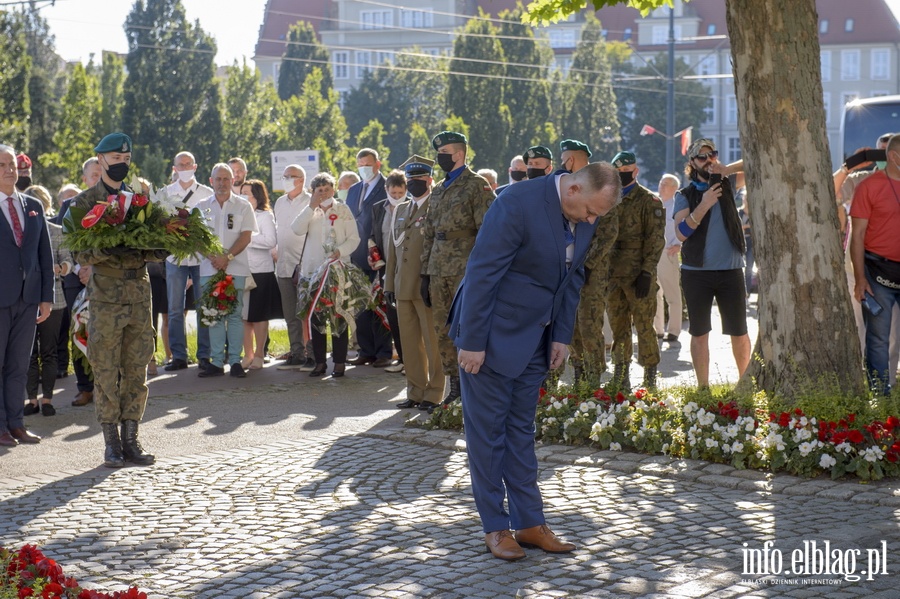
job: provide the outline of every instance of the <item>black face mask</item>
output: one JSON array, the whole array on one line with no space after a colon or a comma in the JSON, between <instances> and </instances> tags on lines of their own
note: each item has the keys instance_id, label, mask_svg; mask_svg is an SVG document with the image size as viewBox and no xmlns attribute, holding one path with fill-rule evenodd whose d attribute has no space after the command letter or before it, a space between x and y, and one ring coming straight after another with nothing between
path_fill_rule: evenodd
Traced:
<instances>
[{"instance_id":1,"label":"black face mask","mask_svg":"<svg viewBox=\"0 0 900 599\"><path fill-rule=\"evenodd\" d=\"M443 153L439 153L436 160L441 169L446 173L450 173L455 167L455 162L452 157L452 154Z\"/></svg>"},{"instance_id":2,"label":"black face mask","mask_svg":"<svg viewBox=\"0 0 900 599\"><path fill-rule=\"evenodd\" d=\"M19 176L15 185L15 186L19 191L23 191L32 185L32 181L31 177L23 176Z\"/></svg>"},{"instance_id":3,"label":"black face mask","mask_svg":"<svg viewBox=\"0 0 900 599\"><path fill-rule=\"evenodd\" d=\"M634 172L619 172L620 179L622 187L626 187L631 184L634 180Z\"/></svg>"},{"instance_id":4,"label":"black face mask","mask_svg":"<svg viewBox=\"0 0 900 599\"><path fill-rule=\"evenodd\" d=\"M526 179L526 172L517 170L509 172L510 179L517 182Z\"/></svg>"},{"instance_id":5,"label":"black face mask","mask_svg":"<svg viewBox=\"0 0 900 599\"><path fill-rule=\"evenodd\" d=\"M531 168L527 168L527 179L533 179L547 175L545 169Z\"/></svg>"},{"instance_id":6,"label":"black face mask","mask_svg":"<svg viewBox=\"0 0 900 599\"><path fill-rule=\"evenodd\" d=\"M113 182L120 182L125 179L129 171L130 165L126 162L122 162L107 166L107 175Z\"/></svg>"},{"instance_id":7,"label":"black face mask","mask_svg":"<svg viewBox=\"0 0 900 599\"><path fill-rule=\"evenodd\" d=\"M427 181L419 179L411 179L407 181L407 189L410 194L415 198L419 198L423 196L427 193L428 189Z\"/></svg>"}]
</instances>

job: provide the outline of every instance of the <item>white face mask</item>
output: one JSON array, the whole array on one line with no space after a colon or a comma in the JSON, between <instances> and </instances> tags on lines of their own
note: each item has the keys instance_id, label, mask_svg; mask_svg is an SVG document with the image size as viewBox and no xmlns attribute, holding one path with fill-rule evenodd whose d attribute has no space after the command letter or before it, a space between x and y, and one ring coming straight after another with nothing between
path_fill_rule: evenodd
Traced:
<instances>
[{"instance_id":1,"label":"white face mask","mask_svg":"<svg viewBox=\"0 0 900 599\"><path fill-rule=\"evenodd\" d=\"M337 190L337 195L338 199L345 202L347 198L349 190L350 189L346 189L342 190Z\"/></svg>"},{"instance_id":2,"label":"white face mask","mask_svg":"<svg viewBox=\"0 0 900 599\"><path fill-rule=\"evenodd\" d=\"M370 180L373 176L374 172L374 168L371 166L359 166L358 171L359 175L364 182Z\"/></svg>"},{"instance_id":3,"label":"white face mask","mask_svg":"<svg viewBox=\"0 0 900 599\"><path fill-rule=\"evenodd\" d=\"M287 192L293 191L295 187L295 179L291 178L283 178L284 191Z\"/></svg>"},{"instance_id":4,"label":"white face mask","mask_svg":"<svg viewBox=\"0 0 900 599\"><path fill-rule=\"evenodd\" d=\"M181 182L187 182L191 181L194 177L194 170L188 170L186 171L176 171L178 178Z\"/></svg>"},{"instance_id":5,"label":"white face mask","mask_svg":"<svg viewBox=\"0 0 900 599\"><path fill-rule=\"evenodd\" d=\"M403 198L395 199L388 195L387 199L392 206L395 207L400 203L404 201L405 198Z\"/></svg>"}]
</instances>

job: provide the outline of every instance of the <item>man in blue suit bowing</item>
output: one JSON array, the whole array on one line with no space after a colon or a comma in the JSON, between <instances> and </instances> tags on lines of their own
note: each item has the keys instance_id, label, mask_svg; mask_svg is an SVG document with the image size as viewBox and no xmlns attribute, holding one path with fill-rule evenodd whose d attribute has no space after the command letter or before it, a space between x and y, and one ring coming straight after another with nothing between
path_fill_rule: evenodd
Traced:
<instances>
[{"instance_id":1,"label":"man in blue suit bowing","mask_svg":"<svg viewBox=\"0 0 900 599\"><path fill-rule=\"evenodd\" d=\"M483 524L486 546L495 557L511 561L525 556L522 547L534 546L555 554L573 551L576 545L559 540L545 523L537 480L537 462L534 450L534 421L540 386L549 370L561 366L567 355L567 345L571 343L579 292L584 280L583 264L597 219L605 215L620 201L619 174L607 163L593 163L573 174L557 174L513 185L495 200L485 216L450 313L450 335L458 350L466 440L474 498ZM504 497L508 499L509 511L504 510Z\"/></svg>"},{"instance_id":2,"label":"man in blue suit bowing","mask_svg":"<svg viewBox=\"0 0 900 599\"><path fill-rule=\"evenodd\" d=\"M25 430L23 418L25 391L29 362L37 324L49 318L54 297L54 276L50 240L41 202L18 192L15 187L18 176L15 150L9 146L0 144L0 271L0 345L0 446L15 446L21 443L38 443L40 438Z\"/></svg>"}]
</instances>

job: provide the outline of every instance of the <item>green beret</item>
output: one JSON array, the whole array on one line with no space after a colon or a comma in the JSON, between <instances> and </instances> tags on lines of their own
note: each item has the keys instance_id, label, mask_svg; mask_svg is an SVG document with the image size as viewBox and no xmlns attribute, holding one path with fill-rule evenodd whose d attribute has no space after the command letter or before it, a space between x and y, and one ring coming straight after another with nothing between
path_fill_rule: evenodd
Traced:
<instances>
[{"instance_id":1,"label":"green beret","mask_svg":"<svg viewBox=\"0 0 900 599\"><path fill-rule=\"evenodd\" d=\"M621 151L612 159L612 164L615 168L619 168L625 166L632 165L636 164L636 158L633 152L627 151Z\"/></svg>"},{"instance_id":2,"label":"green beret","mask_svg":"<svg viewBox=\"0 0 900 599\"><path fill-rule=\"evenodd\" d=\"M398 167L404 169L405 173L407 177L426 176L432 176L434 161L414 154Z\"/></svg>"},{"instance_id":3,"label":"green beret","mask_svg":"<svg viewBox=\"0 0 900 599\"><path fill-rule=\"evenodd\" d=\"M527 149L523 155L523 159L526 165L528 164L530 159L541 158L545 158L552 161L552 153L549 148L542 146L534 146Z\"/></svg>"},{"instance_id":4,"label":"green beret","mask_svg":"<svg viewBox=\"0 0 900 599\"><path fill-rule=\"evenodd\" d=\"M132 152L132 142L130 137L123 133L118 132L106 135L93 149L98 153L104 153L113 152L128 153Z\"/></svg>"},{"instance_id":5,"label":"green beret","mask_svg":"<svg viewBox=\"0 0 900 599\"><path fill-rule=\"evenodd\" d=\"M432 144L435 150L439 149L445 145L452 143L460 143L468 145L468 141L465 135L455 132L447 131L443 131L432 138Z\"/></svg>"},{"instance_id":6,"label":"green beret","mask_svg":"<svg viewBox=\"0 0 900 599\"><path fill-rule=\"evenodd\" d=\"M571 139L567 139L560 142L560 152L571 151L582 151L586 153L589 159L591 157L592 153L588 145L577 140Z\"/></svg>"}]
</instances>

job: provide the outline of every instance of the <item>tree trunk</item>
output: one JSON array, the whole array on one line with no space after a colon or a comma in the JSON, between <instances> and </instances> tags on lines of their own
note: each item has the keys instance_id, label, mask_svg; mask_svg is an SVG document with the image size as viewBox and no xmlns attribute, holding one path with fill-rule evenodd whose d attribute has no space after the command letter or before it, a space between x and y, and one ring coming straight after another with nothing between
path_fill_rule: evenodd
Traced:
<instances>
[{"instance_id":1,"label":"tree trunk","mask_svg":"<svg viewBox=\"0 0 900 599\"><path fill-rule=\"evenodd\" d=\"M739 121L756 258L760 271L759 334L750 367L740 383L746 389L754 380L758 388L789 399L818 386L862 398L866 390L862 359L844 271L824 114L817 13L814 0L726 0L736 93L739 103Z\"/></svg>"}]
</instances>

